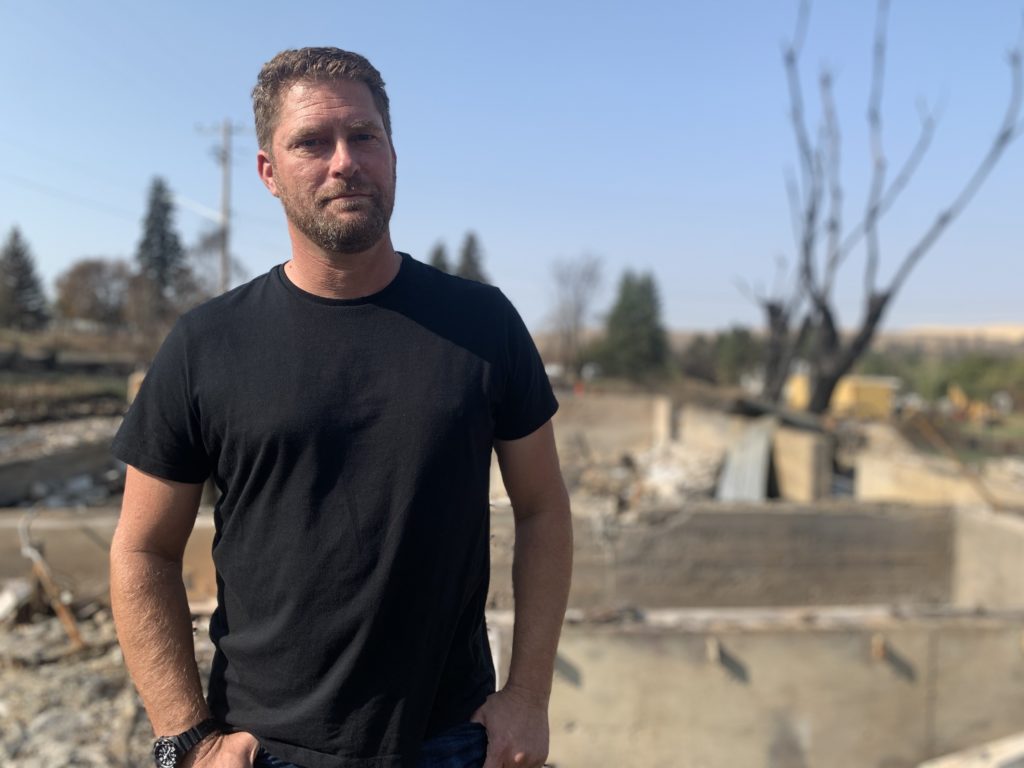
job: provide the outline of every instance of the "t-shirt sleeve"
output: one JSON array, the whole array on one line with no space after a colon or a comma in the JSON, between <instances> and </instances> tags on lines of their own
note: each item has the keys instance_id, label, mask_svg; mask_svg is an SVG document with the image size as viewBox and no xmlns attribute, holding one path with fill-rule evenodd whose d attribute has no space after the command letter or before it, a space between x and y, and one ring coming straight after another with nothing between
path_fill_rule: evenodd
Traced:
<instances>
[{"instance_id":1,"label":"t-shirt sleeve","mask_svg":"<svg viewBox=\"0 0 1024 768\"><path fill-rule=\"evenodd\" d=\"M494 437L501 440L514 440L529 435L548 421L559 408L539 353L522 319L509 300L499 292L504 316L504 330L503 381L502 394L495 415Z\"/></svg>"},{"instance_id":2,"label":"t-shirt sleeve","mask_svg":"<svg viewBox=\"0 0 1024 768\"><path fill-rule=\"evenodd\" d=\"M210 460L204 445L196 406L190 384L187 336L183 321L179 320L164 341L143 381L141 387L113 441L112 452L120 460L147 473L177 482L196 483L204 481L210 473Z\"/></svg>"}]
</instances>

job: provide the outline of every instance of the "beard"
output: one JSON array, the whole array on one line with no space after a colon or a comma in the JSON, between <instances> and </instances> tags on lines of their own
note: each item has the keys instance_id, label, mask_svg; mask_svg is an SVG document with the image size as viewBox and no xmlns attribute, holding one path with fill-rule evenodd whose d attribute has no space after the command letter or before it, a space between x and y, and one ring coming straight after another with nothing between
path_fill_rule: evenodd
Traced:
<instances>
[{"instance_id":1,"label":"beard","mask_svg":"<svg viewBox=\"0 0 1024 768\"><path fill-rule=\"evenodd\" d=\"M312 201L302 200L295 194L279 185L279 198L289 221L315 244L326 251L343 254L351 254L363 252L375 245L387 233L394 202L393 184L390 193L355 181L351 184L336 187L318 194ZM367 194L369 196L349 199L338 198L339 194Z\"/></svg>"}]
</instances>

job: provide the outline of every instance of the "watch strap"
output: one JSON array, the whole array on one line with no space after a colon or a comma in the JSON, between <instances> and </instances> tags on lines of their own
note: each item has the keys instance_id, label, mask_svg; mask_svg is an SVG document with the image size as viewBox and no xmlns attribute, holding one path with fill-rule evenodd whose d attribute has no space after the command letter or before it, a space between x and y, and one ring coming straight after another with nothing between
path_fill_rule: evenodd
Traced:
<instances>
[{"instance_id":1,"label":"watch strap","mask_svg":"<svg viewBox=\"0 0 1024 768\"><path fill-rule=\"evenodd\" d=\"M224 726L215 718L210 718L206 719L184 732L170 738L175 744L178 749L179 756L183 757L201 741L212 733L224 730Z\"/></svg>"}]
</instances>

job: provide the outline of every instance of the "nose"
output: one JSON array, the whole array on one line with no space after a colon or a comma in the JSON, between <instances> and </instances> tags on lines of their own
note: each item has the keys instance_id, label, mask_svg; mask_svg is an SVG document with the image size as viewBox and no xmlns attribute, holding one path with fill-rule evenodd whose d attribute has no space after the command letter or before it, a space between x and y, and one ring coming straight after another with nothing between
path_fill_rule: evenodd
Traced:
<instances>
[{"instance_id":1,"label":"nose","mask_svg":"<svg viewBox=\"0 0 1024 768\"><path fill-rule=\"evenodd\" d=\"M330 171L332 176L346 178L350 178L356 171L359 166L350 147L345 139L339 139L336 143L334 152L331 159Z\"/></svg>"}]
</instances>

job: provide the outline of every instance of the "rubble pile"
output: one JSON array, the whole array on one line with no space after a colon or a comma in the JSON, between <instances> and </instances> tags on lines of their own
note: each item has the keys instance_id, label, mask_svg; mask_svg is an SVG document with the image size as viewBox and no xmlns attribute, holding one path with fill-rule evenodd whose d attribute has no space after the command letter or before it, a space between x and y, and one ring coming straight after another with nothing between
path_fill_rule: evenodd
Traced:
<instances>
[{"instance_id":1,"label":"rubble pile","mask_svg":"<svg viewBox=\"0 0 1024 768\"><path fill-rule=\"evenodd\" d=\"M18 506L50 509L119 506L119 497L124 491L125 474L123 469L112 468L96 475L88 474L78 474L64 480L55 480L48 482L37 481L29 488L29 497Z\"/></svg>"},{"instance_id":2,"label":"rubble pile","mask_svg":"<svg viewBox=\"0 0 1024 768\"><path fill-rule=\"evenodd\" d=\"M1008 456L990 460L986 463L984 469L986 477L1003 481L1024 490L1024 457L1016 456Z\"/></svg>"},{"instance_id":3,"label":"rubble pile","mask_svg":"<svg viewBox=\"0 0 1024 768\"><path fill-rule=\"evenodd\" d=\"M723 458L702 448L682 443L668 443L651 451L637 454L624 454L616 463L593 461L571 473L576 481L571 491L588 499L587 507L601 506L598 502L612 500L617 514L626 515L639 508L677 506L693 500L714 497Z\"/></svg>"},{"instance_id":4,"label":"rubble pile","mask_svg":"<svg viewBox=\"0 0 1024 768\"><path fill-rule=\"evenodd\" d=\"M14 765L24 768L131 768L150 764L153 735L141 703L125 669L109 611L94 604L77 611L78 627L86 647L75 650L59 621L51 615L37 613L24 622L0 627L0 765ZM208 676L212 651L204 626L197 636L197 653L203 678Z\"/></svg>"},{"instance_id":5,"label":"rubble pile","mask_svg":"<svg viewBox=\"0 0 1024 768\"><path fill-rule=\"evenodd\" d=\"M670 443L642 457L641 464L644 470L639 480L638 492L644 500L658 503L679 504L697 498L709 498L714 495L722 463L722 457L697 446L680 443Z\"/></svg>"},{"instance_id":6,"label":"rubble pile","mask_svg":"<svg viewBox=\"0 0 1024 768\"><path fill-rule=\"evenodd\" d=\"M4 428L0 430L0 462L7 462L37 459L67 451L86 444L110 443L122 420L120 416L96 417Z\"/></svg>"}]
</instances>

